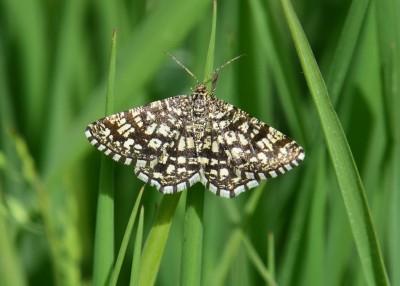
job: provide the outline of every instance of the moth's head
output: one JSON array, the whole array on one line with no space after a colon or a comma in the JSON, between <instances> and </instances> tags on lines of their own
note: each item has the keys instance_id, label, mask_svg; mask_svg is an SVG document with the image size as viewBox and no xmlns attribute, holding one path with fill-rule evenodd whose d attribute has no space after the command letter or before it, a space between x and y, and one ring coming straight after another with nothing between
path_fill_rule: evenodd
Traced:
<instances>
[{"instance_id":1,"label":"moth's head","mask_svg":"<svg viewBox=\"0 0 400 286\"><path fill-rule=\"evenodd\" d=\"M196 86L194 91L198 93L205 93L207 92L207 88L206 88L205 84L201 83L202 84L199 84Z\"/></svg>"}]
</instances>

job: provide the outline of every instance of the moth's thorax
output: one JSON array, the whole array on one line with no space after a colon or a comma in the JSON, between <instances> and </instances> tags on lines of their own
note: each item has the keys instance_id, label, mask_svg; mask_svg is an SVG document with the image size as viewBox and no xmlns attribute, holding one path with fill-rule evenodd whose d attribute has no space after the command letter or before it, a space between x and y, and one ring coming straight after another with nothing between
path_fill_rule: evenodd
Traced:
<instances>
[{"instance_id":1,"label":"moth's thorax","mask_svg":"<svg viewBox=\"0 0 400 286\"><path fill-rule=\"evenodd\" d=\"M191 95L191 102L192 106L191 113L191 117L193 129L194 136L197 149L201 148L202 143L205 129L208 123L207 120L209 112L210 112L209 107L209 97L211 96L207 90L205 85L199 84L195 89Z\"/></svg>"},{"instance_id":2,"label":"moth's thorax","mask_svg":"<svg viewBox=\"0 0 400 286\"><path fill-rule=\"evenodd\" d=\"M208 101L208 97L210 97L210 95L207 90L205 86L203 84L199 84L191 95L193 107L193 116L196 118L204 117L205 116L205 112L207 112Z\"/></svg>"}]
</instances>

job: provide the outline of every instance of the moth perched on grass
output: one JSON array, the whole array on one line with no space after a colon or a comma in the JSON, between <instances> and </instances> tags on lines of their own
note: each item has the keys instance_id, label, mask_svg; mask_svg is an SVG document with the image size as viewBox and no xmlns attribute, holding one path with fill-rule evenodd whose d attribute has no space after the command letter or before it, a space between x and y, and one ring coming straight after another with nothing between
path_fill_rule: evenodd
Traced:
<instances>
[{"instance_id":1,"label":"moth perched on grass","mask_svg":"<svg viewBox=\"0 0 400 286\"><path fill-rule=\"evenodd\" d=\"M236 57L214 71L212 89L209 93L205 84L212 76L208 76L201 84L194 75L174 57L169 55L198 82L191 95L179 95L108 116L87 126L85 134L92 145L116 161L133 166L138 178L155 187L162 193L167 194L183 191L199 181L217 196L231 198L259 185L262 180L276 177L299 165L305 157L303 147L282 133L230 104L215 97L214 94L218 70L240 57Z\"/></svg>"}]
</instances>

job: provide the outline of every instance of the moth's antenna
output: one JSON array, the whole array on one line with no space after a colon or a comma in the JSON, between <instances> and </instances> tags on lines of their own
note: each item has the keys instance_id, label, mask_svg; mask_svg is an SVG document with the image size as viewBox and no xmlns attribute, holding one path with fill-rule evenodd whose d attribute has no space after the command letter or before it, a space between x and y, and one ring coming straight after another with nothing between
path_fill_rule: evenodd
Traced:
<instances>
[{"instance_id":1,"label":"moth's antenna","mask_svg":"<svg viewBox=\"0 0 400 286\"><path fill-rule=\"evenodd\" d=\"M165 51L163 51L165 54L169 56L180 66L192 77L196 80L197 84L201 84L200 83L194 74L178 60L171 54L169 52Z\"/></svg>"},{"instance_id":2,"label":"moth's antenna","mask_svg":"<svg viewBox=\"0 0 400 286\"><path fill-rule=\"evenodd\" d=\"M212 76L218 72L218 71L227 66L233 62L244 56L246 56L246 54L242 54L230 60L224 64L215 69L212 73L205 78L203 83L206 84L212 78L214 78L214 76ZM215 81L216 82L217 81L213 79L213 85ZM214 88L215 90L215 85Z\"/></svg>"}]
</instances>

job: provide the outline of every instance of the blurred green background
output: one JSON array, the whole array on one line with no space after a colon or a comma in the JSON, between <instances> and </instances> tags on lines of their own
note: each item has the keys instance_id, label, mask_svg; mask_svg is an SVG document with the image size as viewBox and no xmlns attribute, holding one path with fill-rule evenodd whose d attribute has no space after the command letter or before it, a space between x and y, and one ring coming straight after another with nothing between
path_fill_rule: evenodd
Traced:
<instances>
[{"instance_id":1,"label":"blurred green background","mask_svg":"<svg viewBox=\"0 0 400 286\"><path fill-rule=\"evenodd\" d=\"M115 112L179 94L188 94L196 82L161 50L170 51L200 79L203 75L211 27L211 0L92 1L88 0L42 1L0 0L0 285L90 285L92 280L94 236L101 153L91 146L83 133L86 125L104 116L105 101L112 29L116 29L118 37L115 88ZM339 187L322 136L321 126L307 87L280 2L275 0L222 1L218 3L215 67L240 54L248 55L221 71L215 95L246 111L293 138L305 148L307 158L298 168L260 188L247 192L232 200L220 198L205 191L203 257L201 280L203 285L259 285L265 282L253 254L270 270L272 265L267 262L272 249L267 247L269 233L274 235L275 279L279 285L365 285L366 281L356 249ZM361 176L389 278L394 285L400 285L400 187L399 114L400 20L400 1L299 0L293 4L327 84L333 104L343 126ZM115 163L115 247L118 251L133 204L142 184L134 175L132 168ZM157 285L175 285L179 284L186 192L184 192L177 207L158 275ZM144 239L152 227L162 195L153 188L146 187L142 201L145 209ZM126 285L130 281L131 245L119 278L119 285Z\"/></svg>"}]
</instances>

